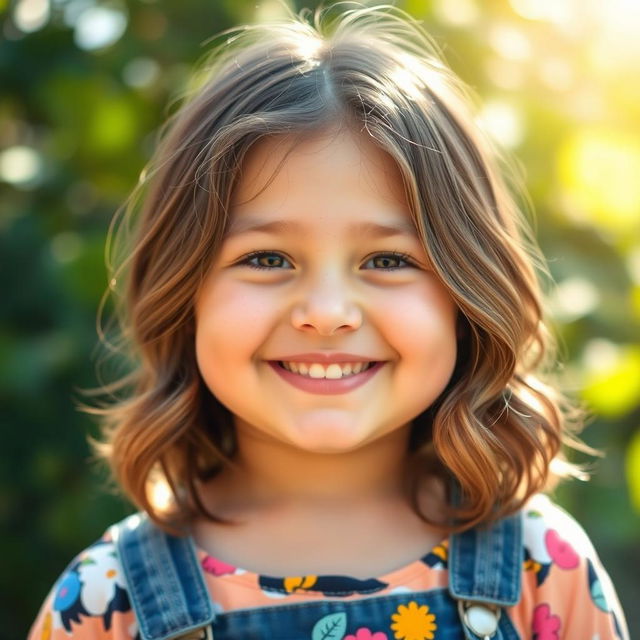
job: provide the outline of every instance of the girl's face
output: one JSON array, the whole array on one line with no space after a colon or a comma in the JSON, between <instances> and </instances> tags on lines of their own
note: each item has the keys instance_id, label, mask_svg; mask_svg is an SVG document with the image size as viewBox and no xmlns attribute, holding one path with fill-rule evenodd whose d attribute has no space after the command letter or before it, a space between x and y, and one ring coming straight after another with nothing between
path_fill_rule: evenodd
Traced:
<instances>
[{"instance_id":1,"label":"girl's face","mask_svg":"<svg viewBox=\"0 0 640 640\"><path fill-rule=\"evenodd\" d=\"M233 413L240 438L243 430L311 452L325 453L350 451L405 426L434 402L450 380L456 359L456 305L429 265L404 198L400 173L392 159L363 135L342 131L337 135L328 134L304 141L291 149L283 138L260 141L250 152L234 194L229 231L196 300L196 357L207 388ZM282 369L277 360L299 360L310 366L338 353L347 354L346 361L364 360L381 363L370 370L339 381L316 381ZM333 365L327 373L340 376L341 370Z\"/></svg>"}]
</instances>

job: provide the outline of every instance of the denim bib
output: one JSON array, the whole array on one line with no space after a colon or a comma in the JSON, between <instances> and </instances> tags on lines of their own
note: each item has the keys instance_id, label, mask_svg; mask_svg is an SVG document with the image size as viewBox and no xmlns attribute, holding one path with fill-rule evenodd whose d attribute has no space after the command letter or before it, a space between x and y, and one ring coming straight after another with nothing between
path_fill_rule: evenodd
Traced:
<instances>
[{"instance_id":1,"label":"denim bib","mask_svg":"<svg viewBox=\"0 0 640 640\"><path fill-rule=\"evenodd\" d=\"M215 613L192 539L171 536L158 529L145 514L134 514L111 528L126 579L131 602L143 640L197 639L224 640L340 640L362 628L391 627L397 638L415 638L404 630L397 612L402 609L413 630L419 627L422 637L437 640L521 640L519 635L503 608L515 605L520 598L523 555L521 514L498 520L488 528L476 528L450 536L449 555L449 587L368 597L356 600L320 600L311 602L259 607Z\"/></svg>"}]
</instances>

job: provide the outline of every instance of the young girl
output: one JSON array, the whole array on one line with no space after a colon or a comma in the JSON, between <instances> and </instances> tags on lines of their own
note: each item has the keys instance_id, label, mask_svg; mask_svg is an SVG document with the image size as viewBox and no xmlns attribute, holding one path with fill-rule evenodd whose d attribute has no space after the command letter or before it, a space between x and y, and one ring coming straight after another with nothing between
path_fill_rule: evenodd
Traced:
<instances>
[{"instance_id":1,"label":"young girl","mask_svg":"<svg viewBox=\"0 0 640 640\"><path fill-rule=\"evenodd\" d=\"M253 639L416 640L476 638L610 640L629 637L616 593L585 532L543 493L553 478L578 471L562 459L561 446L575 417L560 393L540 380L552 352L534 266L543 269L541 258L498 168L498 156L474 124L464 88L439 59L428 37L406 14L387 6L316 13L313 25L302 17L237 31L217 51L207 77L174 117L128 211L142 207L112 287L126 281L125 337L136 362L133 372L111 388L119 403L99 409L106 427L101 449L122 487L141 511L108 532L73 561L54 586L32 628L29 639L214 637L218 640Z\"/></svg>"}]
</instances>

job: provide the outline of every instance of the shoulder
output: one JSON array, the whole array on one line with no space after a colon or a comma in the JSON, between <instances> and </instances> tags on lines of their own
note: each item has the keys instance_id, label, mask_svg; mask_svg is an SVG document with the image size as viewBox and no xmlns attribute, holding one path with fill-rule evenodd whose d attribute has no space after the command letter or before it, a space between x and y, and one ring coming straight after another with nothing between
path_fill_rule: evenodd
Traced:
<instances>
[{"instance_id":1,"label":"shoulder","mask_svg":"<svg viewBox=\"0 0 640 640\"><path fill-rule=\"evenodd\" d=\"M29 640L42 637L68 638L70 633L75 638L114 638L122 639L135 637L136 632L133 626L133 618L123 573L111 535L108 531L99 540L89 546L76 556L63 572L53 586L31 630Z\"/></svg>"},{"instance_id":2,"label":"shoulder","mask_svg":"<svg viewBox=\"0 0 640 640\"><path fill-rule=\"evenodd\" d=\"M563 569L572 569L577 567L581 561L589 558L595 555L594 547L582 526L565 510L543 494L537 494L529 500L522 512L523 522L523 537L525 550L534 561L544 564L554 564Z\"/></svg>"},{"instance_id":3,"label":"shoulder","mask_svg":"<svg viewBox=\"0 0 640 640\"><path fill-rule=\"evenodd\" d=\"M571 631L573 637L599 637L603 639L625 638L625 621L615 589L587 533L574 517L544 494L537 494L529 500L522 512L524 556L523 589L523 600L530 612L534 632L543 628Z\"/></svg>"}]
</instances>

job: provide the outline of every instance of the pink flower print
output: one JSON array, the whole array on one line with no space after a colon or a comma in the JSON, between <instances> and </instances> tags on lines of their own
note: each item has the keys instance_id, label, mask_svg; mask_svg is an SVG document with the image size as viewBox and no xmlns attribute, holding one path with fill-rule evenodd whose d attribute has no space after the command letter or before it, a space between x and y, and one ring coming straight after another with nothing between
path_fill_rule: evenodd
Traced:
<instances>
[{"instance_id":1,"label":"pink flower print","mask_svg":"<svg viewBox=\"0 0 640 640\"><path fill-rule=\"evenodd\" d=\"M532 626L534 640L559 640L559 632L561 625L561 621L558 615L551 614L550 607L548 604L540 604L534 610Z\"/></svg>"},{"instance_id":2,"label":"pink flower print","mask_svg":"<svg viewBox=\"0 0 640 640\"><path fill-rule=\"evenodd\" d=\"M579 564L579 556L573 548L567 541L563 540L555 530L549 529L545 535L545 544L548 552L552 560L559 568L567 570L577 568Z\"/></svg>"},{"instance_id":3,"label":"pink flower print","mask_svg":"<svg viewBox=\"0 0 640 640\"><path fill-rule=\"evenodd\" d=\"M223 562L211 556L208 556L202 560L202 568L208 573L218 576L235 573L237 567Z\"/></svg>"},{"instance_id":4,"label":"pink flower print","mask_svg":"<svg viewBox=\"0 0 640 640\"><path fill-rule=\"evenodd\" d=\"M377 632L372 632L370 629L362 627L356 631L355 635L351 634L344 636L343 640L388 640L387 634L381 631Z\"/></svg>"}]
</instances>

